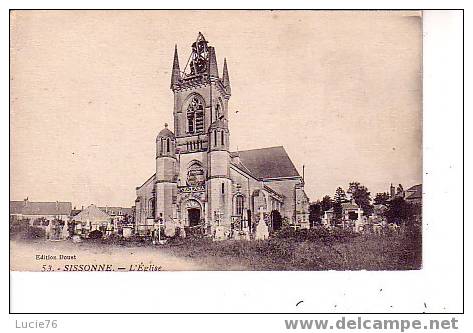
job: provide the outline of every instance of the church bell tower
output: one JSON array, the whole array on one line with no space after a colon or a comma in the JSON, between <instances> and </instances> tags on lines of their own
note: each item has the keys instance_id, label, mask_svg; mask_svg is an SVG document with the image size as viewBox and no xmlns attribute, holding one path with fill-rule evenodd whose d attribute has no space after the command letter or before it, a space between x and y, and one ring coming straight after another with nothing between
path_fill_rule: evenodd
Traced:
<instances>
[{"instance_id":1,"label":"church bell tower","mask_svg":"<svg viewBox=\"0 0 473 333\"><path fill-rule=\"evenodd\" d=\"M181 202L179 211L182 219L186 220L186 195L198 198L201 211L201 217L212 226L223 224L230 224L232 207L231 200L231 182L229 172L230 159L229 146L228 113L228 102L231 95L231 89L226 59L224 61L222 77L219 74L215 48L211 45L199 31L196 41L192 43L190 58L181 71L176 45L174 56L170 87L174 96L174 130L176 150L176 155L179 161L179 174L178 187L187 191L177 200ZM198 185L194 186L196 165L202 168L204 176ZM192 191L204 191L199 194Z\"/></svg>"}]
</instances>

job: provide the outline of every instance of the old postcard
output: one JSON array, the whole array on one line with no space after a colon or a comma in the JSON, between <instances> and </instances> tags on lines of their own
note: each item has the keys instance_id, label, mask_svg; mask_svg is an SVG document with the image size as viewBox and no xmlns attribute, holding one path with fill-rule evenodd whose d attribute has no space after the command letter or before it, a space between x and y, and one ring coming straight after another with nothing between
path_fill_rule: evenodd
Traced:
<instances>
[{"instance_id":1,"label":"old postcard","mask_svg":"<svg viewBox=\"0 0 473 333\"><path fill-rule=\"evenodd\" d=\"M10 271L84 272L177 271L204 270L276 271L285 270L419 270L422 266L422 14L417 11L77 11L11 11L10 126Z\"/></svg>"}]
</instances>

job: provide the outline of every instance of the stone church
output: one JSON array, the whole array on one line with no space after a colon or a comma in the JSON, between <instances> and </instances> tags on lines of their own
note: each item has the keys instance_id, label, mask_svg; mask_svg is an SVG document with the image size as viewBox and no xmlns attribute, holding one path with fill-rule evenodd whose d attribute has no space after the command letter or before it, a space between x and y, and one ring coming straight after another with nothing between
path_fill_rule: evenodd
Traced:
<instances>
[{"instance_id":1,"label":"stone church","mask_svg":"<svg viewBox=\"0 0 473 333\"><path fill-rule=\"evenodd\" d=\"M308 226L308 198L304 191L304 181L282 146L242 151L230 151L230 134L228 120L228 103L231 96L231 86L226 60L224 60L222 76L219 76L215 48L199 33L197 39L192 45L191 55L185 68L181 71L176 47L174 54L170 88L174 96L174 126L173 131L166 124L156 137L156 173L136 189L136 227L139 232L150 230L159 222L184 226L188 230L200 228L210 235L215 235L216 226L225 229L225 234L230 236L235 232L251 234L262 215L271 230L280 228L282 219L287 218L288 223L304 228Z\"/></svg>"}]
</instances>

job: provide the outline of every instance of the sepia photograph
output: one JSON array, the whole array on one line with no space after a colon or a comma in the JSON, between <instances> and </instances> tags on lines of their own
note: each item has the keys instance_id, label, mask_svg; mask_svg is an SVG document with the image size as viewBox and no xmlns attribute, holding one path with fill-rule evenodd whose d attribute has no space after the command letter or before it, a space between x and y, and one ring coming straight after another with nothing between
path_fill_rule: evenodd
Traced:
<instances>
[{"instance_id":1,"label":"sepia photograph","mask_svg":"<svg viewBox=\"0 0 473 333\"><path fill-rule=\"evenodd\" d=\"M210 11L86 10L14 10L10 12L10 271L35 272L246 271L407 271L423 269L423 178L422 11L302 11L214 10Z\"/></svg>"}]
</instances>

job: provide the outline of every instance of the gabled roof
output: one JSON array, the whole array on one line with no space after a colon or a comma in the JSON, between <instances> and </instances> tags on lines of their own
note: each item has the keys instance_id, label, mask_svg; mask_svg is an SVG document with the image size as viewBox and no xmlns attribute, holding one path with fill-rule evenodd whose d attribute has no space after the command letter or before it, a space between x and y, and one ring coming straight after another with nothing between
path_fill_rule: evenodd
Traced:
<instances>
[{"instance_id":1,"label":"gabled roof","mask_svg":"<svg viewBox=\"0 0 473 333\"><path fill-rule=\"evenodd\" d=\"M301 177L285 150L281 145L276 147L272 147L242 151L231 153L239 156L241 162L250 172L254 176L261 179L291 177Z\"/></svg>"},{"instance_id":2,"label":"gabled roof","mask_svg":"<svg viewBox=\"0 0 473 333\"><path fill-rule=\"evenodd\" d=\"M33 202L26 200L21 201L10 201L10 214L35 215L70 215L72 208L72 202Z\"/></svg>"}]
</instances>

